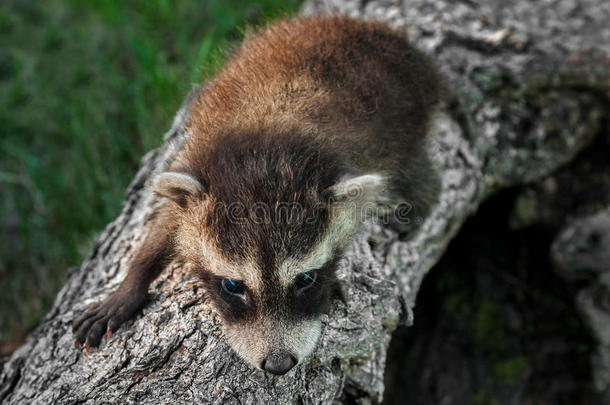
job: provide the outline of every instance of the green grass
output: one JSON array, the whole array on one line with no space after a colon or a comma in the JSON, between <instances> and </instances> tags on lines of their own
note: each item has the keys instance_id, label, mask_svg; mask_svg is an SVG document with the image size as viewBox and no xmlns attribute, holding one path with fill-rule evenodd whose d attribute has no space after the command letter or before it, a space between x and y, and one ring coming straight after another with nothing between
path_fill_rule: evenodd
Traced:
<instances>
[{"instance_id":1,"label":"green grass","mask_svg":"<svg viewBox=\"0 0 610 405\"><path fill-rule=\"evenodd\" d=\"M235 0L173 1L166 0L110 1L45 0L41 1L4 0L0 6L0 292L0 353L9 351L25 332L33 328L48 309L64 281L67 267L79 265L97 235L119 212L125 189L138 167L141 156L147 151L158 146L182 100L194 84L202 81L222 63L223 50L240 40L245 24L256 24L297 10L299 0L275 0L239 1Z\"/></svg>"}]
</instances>

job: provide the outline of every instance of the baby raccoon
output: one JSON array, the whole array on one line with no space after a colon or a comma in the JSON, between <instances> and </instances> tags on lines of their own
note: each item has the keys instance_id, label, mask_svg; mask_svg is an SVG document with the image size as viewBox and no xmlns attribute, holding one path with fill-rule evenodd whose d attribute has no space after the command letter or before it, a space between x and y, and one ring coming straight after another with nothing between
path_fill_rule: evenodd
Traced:
<instances>
[{"instance_id":1,"label":"baby raccoon","mask_svg":"<svg viewBox=\"0 0 610 405\"><path fill-rule=\"evenodd\" d=\"M425 151L426 137L431 117L440 101L440 77L429 59L407 42L406 36L376 22L366 22L338 16L322 16L279 21L247 38L216 77L190 97L187 103L186 138L183 148L169 169L153 179L154 190L165 202L154 214L149 233L136 253L125 280L115 292L74 321L73 328L78 345L97 346L105 333L109 336L143 307L149 285L172 260L181 260L193 268L222 321L226 339L235 352L253 366L280 376L305 359L314 349L321 333L320 315L326 312L339 287L334 268L365 218L390 208L403 207L397 222L405 223L426 215L438 192L439 183Z\"/></svg>"}]
</instances>

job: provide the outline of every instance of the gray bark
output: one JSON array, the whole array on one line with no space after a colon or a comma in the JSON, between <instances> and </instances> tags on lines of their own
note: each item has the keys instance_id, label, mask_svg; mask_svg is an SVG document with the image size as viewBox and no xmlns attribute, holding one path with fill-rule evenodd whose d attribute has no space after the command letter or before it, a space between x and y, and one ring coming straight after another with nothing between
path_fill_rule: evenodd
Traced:
<instances>
[{"instance_id":1,"label":"gray bark","mask_svg":"<svg viewBox=\"0 0 610 405\"><path fill-rule=\"evenodd\" d=\"M225 343L220 326L199 285L177 264L171 265L151 287L152 298L138 318L124 325L115 335L89 354L75 348L70 323L89 304L97 301L116 288L125 275L126 266L146 231L148 215L156 203L146 185L150 175L170 162L182 137L183 117L179 112L163 146L145 156L139 172L129 188L121 215L105 229L79 270L71 271L50 312L20 348L2 362L0 377L0 401L8 403L175 403L196 401L206 403L329 403L347 396L365 403L382 400L385 356L392 332L400 322L412 323L416 295L425 274L439 259L453 235L486 197L504 187L539 180L570 160L594 137L607 113L610 96L610 4L603 0L495 1L360 1L338 0L305 4L304 14L334 10L361 18L375 18L407 29L413 41L436 58L452 92L443 113L438 117L431 150L443 178L439 202L411 241L400 241L394 233L370 223L349 249L339 269L348 293L347 305L337 302L326 319L322 339L310 362L278 378L252 369L236 357Z\"/></svg>"},{"instance_id":2,"label":"gray bark","mask_svg":"<svg viewBox=\"0 0 610 405\"><path fill-rule=\"evenodd\" d=\"M610 404L610 205L604 210L584 217L574 221L566 227L558 236L552 245L552 256L558 273L568 280L579 281L582 286L576 297L576 304L593 334L598 345L592 359L592 369L595 388L604 395L604 399Z\"/></svg>"}]
</instances>

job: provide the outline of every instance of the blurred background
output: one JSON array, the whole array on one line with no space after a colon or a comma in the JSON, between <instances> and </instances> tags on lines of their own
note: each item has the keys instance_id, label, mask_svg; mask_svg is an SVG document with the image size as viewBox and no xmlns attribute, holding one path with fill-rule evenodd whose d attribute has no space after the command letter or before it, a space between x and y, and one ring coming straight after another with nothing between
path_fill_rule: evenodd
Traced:
<instances>
[{"instance_id":1,"label":"blurred background","mask_svg":"<svg viewBox=\"0 0 610 405\"><path fill-rule=\"evenodd\" d=\"M2 0L0 7L0 357L13 351L46 313L66 278L67 268L78 267L102 229L119 214L125 191L145 153L159 145L184 97L195 84L203 81L220 67L227 50L240 41L246 26L298 12L300 0L238 0L175 1L163 0L105 1L50 0L40 1ZM396 330L388 356L386 404L404 404L407 397L412 404L600 404L592 390L590 359L596 344L574 303L579 286L566 283L555 274L549 256L550 246L568 216L578 214L592 201L599 205L599 195L610 195L610 174L607 163L610 137L601 137L569 166L554 175L561 199L545 199L537 185L507 190L487 201L452 242L443 258L426 277L418 296L414 327ZM518 221L532 216L533 207L541 207L537 220ZM608 119L600 132L608 133Z\"/></svg>"},{"instance_id":2,"label":"blurred background","mask_svg":"<svg viewBox=\"0 0 610 405\"><path fill-rule=\"evenodd\" d=\"M298 0L234 0L172 1L167 0L111 1L46 0L42 1L2 0L0 8L0 355L11 352L51 306L57 292L64 282L67 268L79 265L99 233L119 212L126 188L136 171L144 153L159 145L183 99L193 86L215 71L223 61L223 52L240 40L247 24L259 24L269 19L297 12Z\"/></svg>"}]
</instances>

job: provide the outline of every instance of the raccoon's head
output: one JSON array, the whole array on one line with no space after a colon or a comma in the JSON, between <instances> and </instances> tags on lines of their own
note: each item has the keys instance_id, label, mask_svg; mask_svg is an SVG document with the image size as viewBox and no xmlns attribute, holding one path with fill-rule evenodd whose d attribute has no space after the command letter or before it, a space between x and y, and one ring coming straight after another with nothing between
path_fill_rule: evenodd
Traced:
<instances>
[{"instance_id":1,"label":"raccoon's head","mask_svg":"<svg viewBox=\"0 0 610 405\"><path fill-rule=\"evenodd\" d=\"M228 342L238 355L256 367L278 375L285 373L312 353L321 334L320 315L326 312L334 295L339 289L334 269L343 251L359 228L364 204L373 200L383 187L383 178L375 174L348 174L337 165L336 160L298 142L270 145L258 141L251 143L242 140L239 144L228 142L216 146L213 153L206 154L206 163L200 161L184 171L161 173L155 181L156 192L175 202L178 222L175 240L177 250L181 257L193 264L223 323L223 330Z\"/></svg>"}]
</instances>

